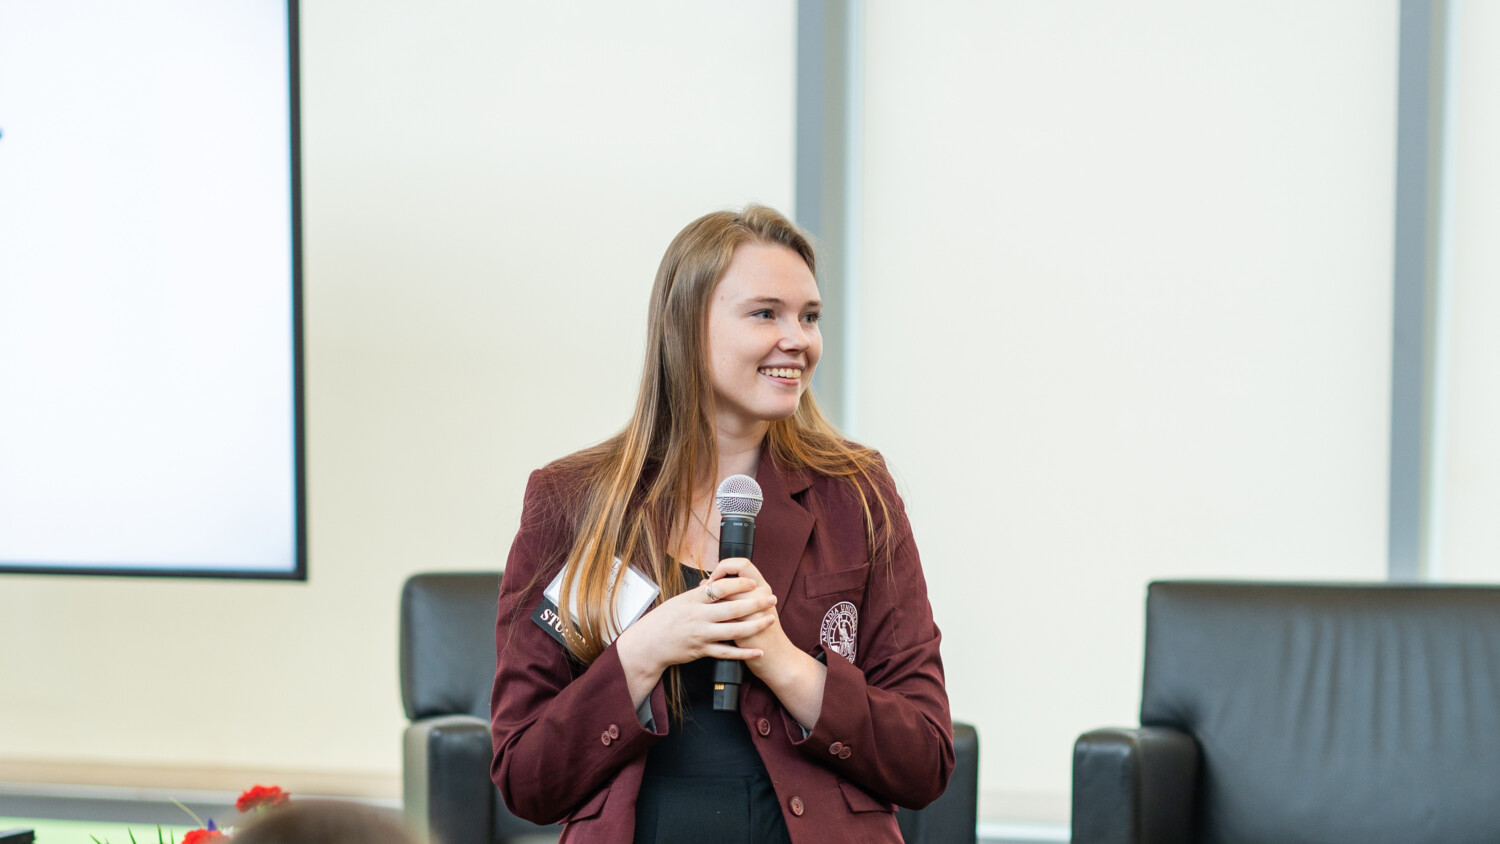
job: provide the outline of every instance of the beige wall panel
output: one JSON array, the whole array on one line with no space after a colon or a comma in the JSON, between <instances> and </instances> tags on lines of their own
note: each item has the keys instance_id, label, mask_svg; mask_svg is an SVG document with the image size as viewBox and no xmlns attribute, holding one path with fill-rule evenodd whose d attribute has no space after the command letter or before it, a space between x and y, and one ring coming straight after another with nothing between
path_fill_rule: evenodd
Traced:
<instances>
[{"instance_id":1,"label":"beige wall panel","mask_svg":"<svg viewBox=\"0 0 1500 844\"><path fill-rule=\"evenodd\" d=\"M1066 822L1072 741L1088 728L1137 722L1145 584L1164 576L1381 579L1385 570L1397 12L1395 2L1152 3L871 3L866 10L858 437L884 451L904 483L944 637L954 715L980 726L984 818Z\"/></svg>"},{"instance_id":2,"label":"beige wall panel","mask_svg":"<svg viewBox=\"0 0 1500 844\"><path fill-rule=\"evenodd\" d=\"M1500 581L1500 412L1500 338L1494 328L1500 324L1500 218L1500 164L1494 152L1500 148L1500 13L1500 3L1468 2L1455 5L1450 110L1451 247L1446 302L1446 374L1439 422L1435 576L1448 581Z\"/></svg>"}]
</instances>

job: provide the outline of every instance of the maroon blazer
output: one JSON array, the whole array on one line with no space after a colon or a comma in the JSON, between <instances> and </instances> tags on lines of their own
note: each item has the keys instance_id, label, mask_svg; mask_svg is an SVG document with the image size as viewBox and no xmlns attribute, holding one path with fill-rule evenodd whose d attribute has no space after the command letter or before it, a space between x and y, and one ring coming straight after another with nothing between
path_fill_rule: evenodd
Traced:
<instances>
[{"instance_id":1,"label":"maroon blazer","mask_svg":"<svg viewBox=\"0 0 1500 844\"><path fill-rule=\"evenodd\" d=\"M828 665L821 715L808 736L764 685L747 670L739 708L769 774L794 844L900 842L892 803L920 809L943 793L955 764L950 713L939 651L940 633L933 620L920 562L901 500L883 467L876 480L891 507L893 552L889 569L883 553L871 564L858 496L841 480L779 466L764 447L757 475L765 500L758 522L752 559L777 596L781 623L789 639ZM554 464L531 474L521 524L508 559L498 604L496 677L492 697L493 779L513 813L537 823L564 822L563 842L631 842L634 814L648 750L670 727L662 682L649 697L657 732L644 728L637 717L615 646L583 669L529 617L572 542L572 515L566 503L576 479Z\"/></svg>"}]
</instances>

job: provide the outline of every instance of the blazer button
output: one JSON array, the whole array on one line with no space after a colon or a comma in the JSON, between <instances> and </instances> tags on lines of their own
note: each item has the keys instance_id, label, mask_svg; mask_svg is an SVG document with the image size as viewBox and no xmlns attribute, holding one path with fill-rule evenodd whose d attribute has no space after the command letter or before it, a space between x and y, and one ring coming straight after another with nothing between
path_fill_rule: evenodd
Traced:
<instances>
[{"instance_id":1,"label":"blazer button","mask_svg":"<svg viewBox=\"0 0 1500 844\"><path fill-rule=\"evenodd\" d=\"M852 749L846 747L838 754L838 758L842 760L848 760L852 755Z\"/></svg>"},{"instance_id":2,"label":"blazer button","mask_svg":"<svg viewBox=\"0 0 1500 844\"><path fill-rule=\"evenodd\" d=\"M771 726L769 720L765 718L760 718L757 723L757 729L761 736L769 736L771 730Z\"/></svg>"},{"instance_id":3,"label":"blazer button","mask_svg":"<svg viewBox=\"0 0 1500 844\"><path fill-rule=\"evenodd\" d=\"M601 734L601 741L604 746L610 746L613 740L609 733L607 731Z\"/></svg>"},{"instance_id":4,"label":"blazer button","mask_svg":"<svg viewBox=\"0 0 1500 844\"><path fill-rule=\"evenodd\" d=\"M789 802L790 809L794 815L799 817L803 815L805 810L803 802L799 796L793 796Z\"/></svg>"},{"instance_id":5,"label":"blazer button","mask_svg":"<svg viewBox=\"0 0 1500 844\"><path fill-rule=\"evenodd\" d=\"M837 756L845 747L841 742L835 741L829 747L830 754Z\"/></svg>"},{"instance_id":6,"label":"blazer button","mask_svg":"<svg viewBox=\"0 0 1500 844\"><path fill-rule=\"evenodd\" d=\"M611 739L618 739L620 734L618 727L614 724L610 724L607 732Z\"/></svg>"}]
</instances>

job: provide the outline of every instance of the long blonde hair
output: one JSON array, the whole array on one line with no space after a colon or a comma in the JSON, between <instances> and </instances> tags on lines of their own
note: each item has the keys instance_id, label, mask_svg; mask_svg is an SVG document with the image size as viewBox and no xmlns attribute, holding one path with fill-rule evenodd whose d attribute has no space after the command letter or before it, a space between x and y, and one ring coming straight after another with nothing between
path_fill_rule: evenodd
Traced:
<instances>
[{"instance_id":1,"label":"long blonde hair","mask_svg":"<svg viewBox=\"0 0 1500 844\"><path fill-rule=\"evenodd\" d=\"M714 392L708 366L707 316L713 291L726 272L737 247L750 242L784 246L800 256L815 276L815 254L809 238L783 215L765 206L751 205L742 210L710 213L688 224L669 245L658 270L649 305L646 358L636 405L629 423L613 438L561 461L576 466L584 479L573 507L575 535L566 559L562 595L578 594L579 618L571 618L567 600L558 608L565 629L574 624L581 637L569 637L569 650L585 665L604 651L606 629L618 628L610 598L626 573L613 567L616 557L647 573L662 589L661 601L682 593L686 584L679 566L667 558L672 540L685 534L697 482L718 475ZM880 461L875 452L847 442L821 412L810 391L805 391L793 416L771 423L767 434L769 453L781 464L847 480L860 496L871 553L888 544L890 529L888 504L873 474ZM877 537L870 497L881 514L882 535Z\"/></svg>"}]
</instances>

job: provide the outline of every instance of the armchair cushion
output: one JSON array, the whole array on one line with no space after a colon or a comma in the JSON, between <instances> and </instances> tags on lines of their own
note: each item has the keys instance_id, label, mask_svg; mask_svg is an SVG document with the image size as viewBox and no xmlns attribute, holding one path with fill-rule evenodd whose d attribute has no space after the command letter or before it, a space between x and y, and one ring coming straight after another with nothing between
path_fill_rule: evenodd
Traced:
<instances>
[{"instance_id":1,"label":"armchair cushion","mask_svg":"<svg viewBox=\"0 0 1500 844\"><path fill-rule=\"evenodd\" d=\"M435 842L489 842L493 832L490 821L494 787L487 776L493 752L488 722L469 715L452 715L427 718L411 723L405 731L403 743L403 796L406 816L420 821Z\"/></svg>"}]
</instances>

